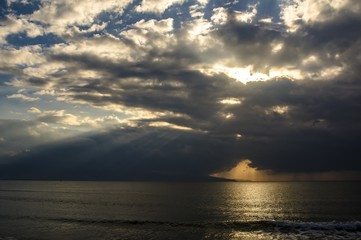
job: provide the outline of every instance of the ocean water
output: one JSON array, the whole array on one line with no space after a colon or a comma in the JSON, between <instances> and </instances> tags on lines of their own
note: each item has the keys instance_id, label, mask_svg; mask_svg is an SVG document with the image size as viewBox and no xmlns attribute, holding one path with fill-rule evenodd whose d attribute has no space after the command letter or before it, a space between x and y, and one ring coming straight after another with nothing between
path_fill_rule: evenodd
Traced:
<instances>
[{"instance_id":1,"label":"ocean water","mask_svg":"<svg viewBox=\"0 0 361 240\"><path fill-rule=\"evenodd\" d=\"M144 239L292 239L361 239L361 183L353 182L223 182L203 183L128 182L79 182L57 181L0 181L0 240L35 239Z\"/></svg>"}]
</instances>

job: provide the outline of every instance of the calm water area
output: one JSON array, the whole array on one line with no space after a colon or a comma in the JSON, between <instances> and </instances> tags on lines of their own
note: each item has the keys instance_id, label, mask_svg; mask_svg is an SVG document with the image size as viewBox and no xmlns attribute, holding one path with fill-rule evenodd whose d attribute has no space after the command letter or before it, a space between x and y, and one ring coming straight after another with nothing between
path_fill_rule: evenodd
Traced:
<instances>
[{"instance_id":1,"label":"calm water area","mask_svg":"<svg viewBox=\"0 0 361 240\"><path fill-rule=\"evenodd\" d=\"M343 239L361 239L361 183L357 182L188 182L184 183L172 182L90 182L52 181L0 181L0 240L33 239L183 239Z\"/></svg>"}]
</instances>

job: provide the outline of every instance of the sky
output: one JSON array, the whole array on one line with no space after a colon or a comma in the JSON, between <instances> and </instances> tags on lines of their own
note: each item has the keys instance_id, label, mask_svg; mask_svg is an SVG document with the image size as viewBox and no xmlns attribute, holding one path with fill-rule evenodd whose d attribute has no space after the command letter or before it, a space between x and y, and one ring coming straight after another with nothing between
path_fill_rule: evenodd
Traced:
<instances>
[{"instance_id":1,"label":"sky","mask_svg":"<svg viewBox=\"0 0 361 240\"><path fill-rule=\"evenodd\" d=\"M0 179L138 180L188 180L218 178L261 181L304 180L361 180L361 156L359 147L361 132L361 0L237 0L227 1L205 0L32 0L1 0L0 7Z\"/></svg>"}]
</instances>

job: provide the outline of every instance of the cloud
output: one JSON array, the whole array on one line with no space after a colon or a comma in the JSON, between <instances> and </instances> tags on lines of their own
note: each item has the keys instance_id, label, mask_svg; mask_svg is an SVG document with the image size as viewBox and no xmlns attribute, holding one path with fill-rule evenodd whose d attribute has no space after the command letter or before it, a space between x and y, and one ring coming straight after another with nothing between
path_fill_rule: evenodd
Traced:
<instances>
[{"instance_id":1,"label":"cloud","mask_svg":"<svg viewBox=\"0 0 361 240\"><path fill-rule=\"evenodd\" d=\"M134 9L138 12L153 12L159 14L161 14L171 6L175 4L181 4L185 1L183 0L142 0L141 4Z\"/></svg>"},{"instance_id":2,"label":"cloud","mask_svg":"<svg viewBox=\"0 0 361 240\"><path fill-rule=\"evenodd\" d=\"M211 108L208 116L190 115L193 119L171 118L165 116L159 119L181 126L185 126L202 129L202 132L170 130L168 124L158 124L159 118L149 122L158 128L150 129L141 124L134 128L125 128L124 130L110 131L100 135L95 135L90 139L96 139L98 146L109 146L108 140L112 139L113 150L107 150L107 159L117 156L120 162L114 162L115 166L123 166L123 159L141 158L138 168L133 168L134 174L139 168L143 171L164 171L170 174L180 174L171 171L176 166L184 166L178 170L197 175L205 175L227 170L234 166L242 159L252 159L253 165L260 170L272 169L275 173L280 172L293 173L339 171L361 170L361 166L358 163L359 154L357 146L357 140L361 134L357 123L360 119L357 109L359 104L356 100L359 96L357 88L346 88L343 82L295 82L285 79L242 85L245 89L239 88L237 92L243 92L244 99L240 105L225 105L217 101ZM159 145L162 159L173 159L170 162L152 166L153 159L158 159L158 155L152 155L158 149L150 143L155 141L166 142ZM126 138L133 139L139 135L145 134L144 145L137 146L137 142L129 142L126 147L116 141ZM137 147L137 151L121 157L119 148L127 148L132 146ZM234 116L230 119L226 119L216 113L223 112L230 112ZM97 156L105 152L101 148L93 148L91 155ZM66 150L72 156L78 156L78 149ZM323 89L327 95L316 94L319 89ZM119 176L130 177L126 174L119 170ZM196 161L197 171L189 161ZM56 152L57 146L51 146L51 151ZM329 88L334 89L339 84L337 91L328 91ZM42 153L39 149L39 156L46 160ZM193 120L197 116L199 121ZM62 151L68 147L61 147ZM241 138L237 137L241 133ZM179 135L183 137L174 137Z\"/></svg>"},{"instance_id":3,"label":"cloud","mask_svg":"<svg viewBox=\"0 0 361 240\"><path fill-rule=\"evenodd\" d=\"M22 70L23 68L28 66L30 67L45 62L45 58L43 54L43 50L41 46L35 45L37 46L26 46L19 48L8 46L4 46L0 54L0 71L4 73L11 73L17 76L21 77L26 77L26 75L24 76ZM23 82L24 86L26 83L24 80ZM31 79L31 74L28 78ZM18 66L24 66L21 68Z\"/></svg>"},{"instance_id":4,"label":"cloud","mask_svg":"<svg viewBox=\"0 0 361 240\"><path fill-rule=\"evenodd\" d=\"M46 146L56 145L69 139L73 139L86 133L90 134L90 132L100 132L117 127L127 127L131 125L137 126L137 121L133 119L121 119L114 115L108 115L100 117L94 117L83 113L76 115L64 110L43 110L36 107L31 107L26 111L29 113L28 120L0 119L0 162L4 162L8 159L11 163L19 157L21 158L22 153L28 153Z\"/></svg>"},{"instance_id":5,"label":"cloud","mask_svg":"<svg viewBox=\"0 0 361 240\"><path fill-rule=\"evenodd\" d=\"M7 140L1 143L0 150L0 155L1 163L5 163L7 161L7 157L11 156L14 157L30 151L33 147L38 146L49 144L58 140L66 138L71 136L76 133L72 131L65 129L57 129L50 126L46 123L36 120L7 120L1 119L0 124L1 138ZM15 162L8 162L12 164Z\"/></svg>"},{"instance_id":6,"label":"cloud","mask_svg":"<svg viewBox=\"0 0 361 240\"><path fill-rule=\"evenodd\" d=\"M158 21L153 19L146 21L143 19L135 23L133 26L140 29L147 30L152 32L163 33L167 33L172 31L173 29L173 19L171 18L167 18L169 19L163 19Z\"/></svg>"},{"instance_id":7,"label":"cloud","mask_svg":"<svg viewBox=\"0 0 361 240\"><path fill-rule=\"evenodd\" d=\"M102 117L98 117L96 118L85 115L85 116L81 115L77 115L69 113L64 110L41 110L35 107L32 107L27 110L27 112L36 115L36 121L49 125L56 127L54 128L74 127L78 127L91 128L100 128L111 127L117 125L123 124L125 125L132 121L137 119L130 118L128 119L120 119L114 115L110 115Z\"/></svg>"},{"instance_id":8,"label":"cloud","mask_svg":"<svg viewBox=\"0 0 361 240\"><path fill-rule=\"evenodd\" d=\"M249 160L244 160L240 162L235 167L228 171L212 174L212 176L219 178L235 180L240 181L332 181L339 180L343 181L348 180L360 180L360 171L334 171L306 173L276 173L269 170L260 170L252 166L252 162Z\"/></svg>"},{"instance_id":9,"label":"cloud","mask_svg":"<svg viewBox=\"0 0 361 240\"><path fill-rule=\"evenodd\" d=\"M198 133L180 130L174 130L154 128L130 128L126 129L115 129L110 132L76 139L37 150L34 150L16 158L12 157L14 162L21 163L12 170L1 168L1 177L25 176L29 178L36 176L40 178L63 179L148 179L164 178L169 179L173 178L184 179L206 177L208 172L221 163L218 158L224 154L228 155L225 150L211 148L223 144L227 149L227 144L211 138L205 137L202 133ZM31 168L31 173L23 168L24 164ZM84 159L87 164L83 165L78 159ZM46 171L36 170L36 166L37 166ZM51 159L47 163L44 159ZM52 172L51 168L57 170ZM204 166L208 162L208 167ZM78 171L80 166L82 170Z\"/></svg>"},{"instance_id":10,"label":"cloud","mask_svg":"<svg viewBox=\"0 0 361 240\"><path fill-rule=\"evenodd\" d=\"M114 0L108 0L102 1L102 4L97 4L97 1L81 0L76 2L67 0L59 0L53 1L43 0L41 3L41 8L29 16L28 15L28 19L32 21L37 21L49 26L45 29L48 31L60 35L66 33L68 28L74 26L84 26L92 25L95 19L100 13L109 11L113 12L122 13L123 9L132 1L126 0L122 0L118 1Z\"/></svg>"},{"instance_id":11,"label":"cloud","mask_svg":"<svg viewBox=\"0 0 361 240\"><path fill-rule=\"evenodd\" d=\"M49 122L53 123L57 123L65 125L74 126L79 126L80 124L77 116L72 114L65 113L65 111L63 110L51 110L49 111L44 111L40 112L40 116L39 119L40 121L49 123Z\"/></svg>"},{"instance_id":12,"label":"cloud","mask_svg":"<svg viewBox=\"0 0 361 240\"><path fill-rule=\"evenodd\" d=\"M7 15L5 19L1 20L0 21L0 44L5 44L7 41L7 37L12 34L25 33L27 36L32 38L43 35L44 33L42 26L37 25L32 22L27 20L28 19L18 18L17 16L11 15Z\"/></svg>"},{"instance_id":13,"label":"cloud","mask_svg":"<svg viewBox=\"0 0 361 240\"><path fill-rule=\"evenodd\" d=\"M41 112L42 111L37 108L33 107L32 106L29 110L28 108L28 112L31 113L40 114Z\"/></svg>"},{"instance_id":14,"label":"cloud","mask_svg":"<svg viewBox=\"0 0 361 240\"><path fill-rule=\"evenodd\" d=\"M281 13L281 17L287 27L291 31L295 31L304 24L309 25L313 25L311 24L333 21L337 18L346 16L352 14L350 15L358 14L361 10L361 5L359 1L353 0L349 0L345 1L341 0L330 1L318 0L314 1L310 0L299 0L297 1L288 1L283 8Z\"/></svg>"},{"instance_id":15,"label":"cloud","mask_svg":"<svg viewBox=\"0 0 361 240\"><path fill-rule=\"evenodd\" d=\"M36 97L30 97L25 95L21 93L15 93L17 94L13 94L6 97L9 99L17 99L28 102L31 102L40 100L40 98Z\"/></svg>"},{"instance_id":16,"label":"cloud","mask_svg":"<svg viewBox=\"0 0 361 240\"><path fill-rule=\"evenodd\" d=\"M172 5L183 1L166 3L145 1L134 7L139 12L156 12L158 16L136 17L112 32L108 28L114 25L110 18L106 23L96 21L98 14L118 7L122 10L128 2L116 3L108 0L101 9L83 10L87 5L82 1L75 3L45 2L39 10L26 18L50 24L47 30L59 33L67 32L66 41L48 46L39 45L19 47L3 46L1 71L15 76L7 83L12 87L31 89L30 93L55 101L59 104L75 104L110 112L101 116L86 115L61 108L47 111L35 105L27 111L36 119L22 124L29 136L21 136L25 139L41 138L45 129L58 133L65 129L78 130L79 139L67 134L68 139L49 144L39 141L35 148L32 144L31 152L23 152L15 157L19 171L12 172L14 177L29 174L34 177L41 173L37 171L30 173L22 172L20 162L48 169L54 164L62 175L71 178L105 178L107 171L110 178L177 176L200 176L229 171L245 158L250 160L247 166L268 174L295 174L361 170L357 141L361 137L360 120L360 59L361 19L354 10L359 5L351 1L304 1L297 6L286 2L276 17L265 21L257 4L240 9L224 6L219 7L208 13L201 7L190 7L190 17L181 21L175 14L162 19L161 14ZM25 92L20 92L7 98L25 98ZM75 174L85 166L82 177ZM11 140L11 132L3 138ZM50 165L44 159L54 159ZM84 130L94 129L87 135ZM72 19L69 14L79 14ZM100 33L87 34L94 30Z\"/></svg>"}]
</instances>

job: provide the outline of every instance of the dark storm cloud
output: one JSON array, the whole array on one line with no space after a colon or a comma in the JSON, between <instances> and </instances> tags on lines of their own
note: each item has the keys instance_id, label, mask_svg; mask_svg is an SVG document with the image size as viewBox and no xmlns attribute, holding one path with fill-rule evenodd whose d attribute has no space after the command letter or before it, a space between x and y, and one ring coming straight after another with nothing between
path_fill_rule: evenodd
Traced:
<instances>
[{"instance_id":1,"label":"dark storm cloud","mask_svg":"<svg viewBox=\"0 0 361 240\"><path fill-rule=\"evenodd\" d=\"M99 179L191 179L232 168L241 159L252 159L254 166L259 168L282 172L305 172L361 170L360 155L358 144L361 133L360 121L361 115L357 110L361 107L359 88L350 88L344 81L326 82L296 82L285 79L264 82L259 82L246 85L244 91L245 100L242 104L226 109L235 115L232 119L225 121L214 113L213 117L202 120L208 124L201 125L198 121L167 118L162 120L192 127L202 127L210 132L205 133L144 127L121 129L76 139L40 148L29 153L20 154L7 160L20 164L3 168L1 175L6 178ZM265 112L269 107L287 104L291 110L287 113ZM236 132L244 135L240 140L235 137Z\"/></svg>"},{"instance_id":2,"label":"dark storm cloud","mask_svg":"<svg viewBox=\"0 0 361 240\"><path fill-rule=\"evenodd\" d=\"M221 167L224 163L218 160L222 157L229 158L232 153L231 148L235 140L224 141L202 134L175 130L143 128L131 128L124 130L114 130L110 132L76 139L37 150L12 159L16 163L12 166L0 169L2 178L12 178L77 179L151 179L199 179L206 178L209 173Z\"/></svg>"},{"instance_id":3,"label":"dark storm cloud","mask_svg":"<svg viewBox=\"0 0 361 240\"><path fill-rule=\"evenodd\" d=\"M327 171L336 169L345 170L360 169L359 159L360 155L357 145L358 140L361 136L361 129L360 125L361 115L357 109L361 108L360 84L356 83L352 87L343 81L319 82L312 81L304 82L292 82L288 80L280 80L263 83L256 83L247 85L249 95L239 109L235 110L235 118L230 126L225 126L226 129L220 131L228 131L237 129L245 136L243 140L245 155L254 162L255 166L265 169L273 169L277 171L294 172ZM265 110L275 105L288 106L289 112L282 114L271 111L265 114Z\"/></svg>"},{"instance_id":4,"label":"dark storm cloud","mask_svg":"<svg viewBox=\"0 0 361 240\"><path fill-rule=\"evenodd\" d=\"M234 92L243 85L230 79L223 75L213 76L207 76L195 70L189 70L181 64L177 64L177 59L184 59L178 56L178 51L164 53L166 60L162 62L145 61L134 63L110 63L94 56L87 55L77 56L61 55L53 56L53 59L79 64L82 68L93 70L102 71L109 76L106 78L91 81L87 84L82 86L75 86L69 85L68 89L74 99L89 102L95 105L105 105L111 103L120 104L131 107L140 107L152 110L165 110L189 115L197 119L201 118L206 119L210 117L221 107L218 102L221 98L227 97ZM82 93L97 92L107 95L105 96L96 96ZM188 66L195 60L190 56L190 60L186 60ZM138 78L140 82L130 81L126 78ZM114 90L114 83L120 89Z\"/></svg>"},{"instance_id":5,"label":"dark storm cloud","mask_svg":"<svg viewBox=\"0 0 361 240\"><path fill-rule=\"evenodd\" d=\"M318 71L328 66L339 66L343 64L346 66L352 65L355 58L359 58L360 38L361 19L359 15L349 14L350 15L340 16L332 21L303 25L295 33L287 33L274 29L270 28L265 24L256 25L236 22L231 15L228 23L214 33L226 43L226 47L231 55L235 56L239 63L253 65L256 70L265 71L269 70L269 67L281 67L287 65L292 65L296 69L300 69L306 72L311 71ZM310 55L318 56L318 65L312 69L302 66L302 62ZM271 51L276 44L282 44L282 49L276 52ZM335 55L339 55L337 61Z\"/></svg>"},{"instance_id":6,"label":"dark storm cloud","mask_svg":"<svg viewBox=\"0 0 361 240\"><path fill-rule=\"evenodd\" d=\"M310 91L310 86L304 86L288 80L281 80L261 85L257 83L249 86L250 96L256 88L260 95L246 101L239 107L232 108L235 118L228 123L214 122L211 133L201 133L162 129L134 128L113 131L53 145L16 156L8 160L20 164L2 168L1 177L6 178L99 179L160 179L179 178L183 179L206 176L211 173L231 168L242 158L252 159L256 167L277 171L294 172L303 172L341 170L361 170L359 160L358 142L361 130L359 124L361 116L354 110L360 107L359 96L354 89L347 88L341 83L340 90L328 96L316 94ZM263 110L274 104L285 104L289 104L295 109L283 117L275 112L267 116ZM234 131L244 134L243 139L235 139ZM334 84L328 83L320 87L334 89ZM259 97L268 94L273 101L269 102L267 97L260 101ZM326 122L318 122L319 118ZM312 86L315 90L319 87ZM344 96L349 96L346 101Z\"/></svg>"}]
</instances>

